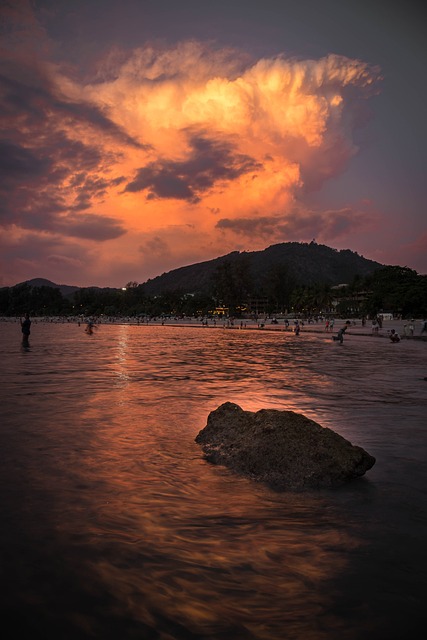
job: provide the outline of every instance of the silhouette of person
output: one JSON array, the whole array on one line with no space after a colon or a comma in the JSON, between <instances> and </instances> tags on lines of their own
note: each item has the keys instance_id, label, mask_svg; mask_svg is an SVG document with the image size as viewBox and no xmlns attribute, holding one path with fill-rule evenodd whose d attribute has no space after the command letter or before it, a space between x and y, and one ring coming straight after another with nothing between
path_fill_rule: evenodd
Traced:
<instances>
[{"instance_id":1,"label":"silhouette of person","mask_svg":"<svg viewBox=\"0 0 427 640\"><path fill-rule=\"evenodd\" d=\"M343 326L338 332L338 339L341 344L343 343L344 334L347 328L347 326Z\"/></svg>"},{"instance_id":2,"label":"silhouette of person","mask_svg":"<svg viewBox=\"0 0 427 640\"><path fill-rule=\"evenodd\" d=\"M89 319L87 323L87 325L84 331L90 335L94 334L93 333L93 329L97 329L98 328L97 325L95 325L92 319Z\"/></svg>"},{"instance_id":3,"label":"silhouette of person","mask_svg":"<svg viewBox=\"0 0 427 640\"><path fill-rule=\"evenodd\" d=\"M343 344L344 336L345 333L348 327L347 323L346 325L339 329L337 336L334 336L333 339L340 342L340 344Z\"/></svg>"},{"instance_id":4,"label":"silhouette of person","mask_svg":"<svg viewBox=\"0 0 427 640\"><path fill-rule=\"evenodd\" d=\"M31 322L30 317L28 311L25 315L25 316L24 320L20 319L22 335L22 341L24 346L28 346L31 326Z\"/></svg>"}]
</instances>

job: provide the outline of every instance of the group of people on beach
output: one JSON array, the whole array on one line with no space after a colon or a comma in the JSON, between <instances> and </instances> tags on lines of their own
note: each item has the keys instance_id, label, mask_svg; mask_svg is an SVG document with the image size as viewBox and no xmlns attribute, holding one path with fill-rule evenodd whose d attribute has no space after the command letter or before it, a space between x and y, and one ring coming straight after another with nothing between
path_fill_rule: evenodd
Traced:
<instances>
[{"instance_id":1,"label":"group of people on beach","mask_svg":"<svg viewBox=\"0 0 427 640\"><path fill-rule=\"evenodd\" d=\"M26 312L24 318L20 318L20 322L22 335L22 343L24 347L29 347L29 338L31 331L31 321L29 312ZM343 344L345 332L352 323L348 319L344 325L338 330L337 335L332 337L333 340ZM86 334L93 335L94 329L98 328L93 319L88 319L85 329ZM401 341L401 337L395 329L391 329L388 333L389 338L392 343L397 343ZM298 336L305 322L296 319L294 322L293 332ZM408 333L406 323L404 326L405 337L414 335L414 319L409 324L410 331ZM334 325L334 319L325 321L325 331L332 332ZM375 317L373 323L373 333L377 335L380 324ZM423 318L422 323L421 334L427 332L427 319ZM289 329L289 322L286 318L285 323L285 329ZM240 322L240 328L246 327L246 323ZM264 328L264 323L258 324L259 328ZM80 319L78 323L80 327ZM208 326L207 321L205 326Z\"/></svg>"}]
</instances>

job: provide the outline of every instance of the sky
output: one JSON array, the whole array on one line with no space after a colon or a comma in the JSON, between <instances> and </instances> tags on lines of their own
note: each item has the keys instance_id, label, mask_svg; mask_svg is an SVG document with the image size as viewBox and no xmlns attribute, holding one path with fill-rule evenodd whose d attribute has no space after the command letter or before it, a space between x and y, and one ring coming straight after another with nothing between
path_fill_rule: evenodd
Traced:
<instances>
[{"instance_id":1,"label":"sky","mask_svg":"<svg viewBox=\"0 0 427 640\"><path fill-rule=\"evenodd\" d=\"M423 28L422 3L410 0L214 0L0 0L0 287L35 278L46 278L62 285L123 287L130 281L142 282L173 269L237 251L261 250L275 243L315 241L337 249L350 249L381 263L405 266L427 274L427 120L425 116L427 44Z\"/></svg>"}]
</instances>

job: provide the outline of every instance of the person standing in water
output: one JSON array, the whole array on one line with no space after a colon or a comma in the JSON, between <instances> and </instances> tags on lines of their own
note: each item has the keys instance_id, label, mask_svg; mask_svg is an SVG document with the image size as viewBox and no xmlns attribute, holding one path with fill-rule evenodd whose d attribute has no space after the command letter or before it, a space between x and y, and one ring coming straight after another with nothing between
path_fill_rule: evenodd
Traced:
<instances>
[{"instance_id":1,"label":"person standing in water","mask_svg":"<svg viewBox=\"0 0 427 640\"><path fill-rule=\"evenodd\" d=\"M20 319L22 335L23 337L23 344L27 346L28 344L30 334L31 324L29 313L27 312L25 316L24 320Z\"/></svg>"},{"instance_id":2,"label":"person standing in water","mask_svg":"<svg viewBox=\"0 0 427 640\"><path fill-rule=\"evenodd\" d=\"M391 329L390 336L390 338L391 342L395 343L400 342L400 335L394 330L396 329Z\"/></svg>"},{"instance_id":3,"label":"person standing in water","mask_svg":"<svg viewBox=\"0 0 427 640\"><path fill-rule=\"evenodd\" d=\"M341 345L342 344L343 344L344 335L348 327L348 326L347 322L342 328L340 328L337 334L337 336L333 336L333 340L335 341L339 341Z\"/></svg>"},{"instance_id":4,"label":"person standing in water","mask_svg":"<svg viewBox=\"0 0 427 640\"><path fill-rule=\"evenodd\" d=\"M337 337L338 341L342 344L343 343L344 333L346 332L347 326L343 326L338 332Z\"/></svg>"},{"instance_id":5,"label":"person standing in water","mask_svg":"<svg viewBox=\"0 0 427 640\"><path fill-rule=\"evenodd\" d=\"M87 325L84 331L90 335L94 334L93 333L93 329L97 329L98 328L95 324L93 320L94 319L89 319L87 323Z\"/></svg>"}]
</instances>

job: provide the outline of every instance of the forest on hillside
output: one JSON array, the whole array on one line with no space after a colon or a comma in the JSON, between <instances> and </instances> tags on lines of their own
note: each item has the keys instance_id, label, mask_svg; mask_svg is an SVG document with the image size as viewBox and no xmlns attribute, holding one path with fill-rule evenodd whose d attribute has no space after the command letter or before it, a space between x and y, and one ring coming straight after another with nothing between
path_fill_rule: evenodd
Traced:
<instances>
[{"instance_id":1,"label":"forest on hillside","mask_svg":"<svg viewBox=\"0 0 427 640\"><path fill-rule=\"evenodd\" d=\"M32 316L147 316L151 317L170 316L211 316L217 314L239 317L264 313L270 315L279 314L298 315L302 317L333 314L344 317L354 317L364 315L372 317L381 312L388 312L405 317L427 317L427 277L406 267L392 266L384 267L367 276L356 276L349 285L337 287L324 283L301 285L285 265L273 265L263 275L261 281L255 284L248 270L243 267L241 262L222 261L216 268L212 276L208 293L191 293L187 291L175 291L165 292L160 295L148 295L146 285L130 281L124 289L79 288L71 295L63 296L59 288L47 286L32 286L26 283L0 289L0 316L19 316L28 311Z\"/></svg>"}]
</instances>

